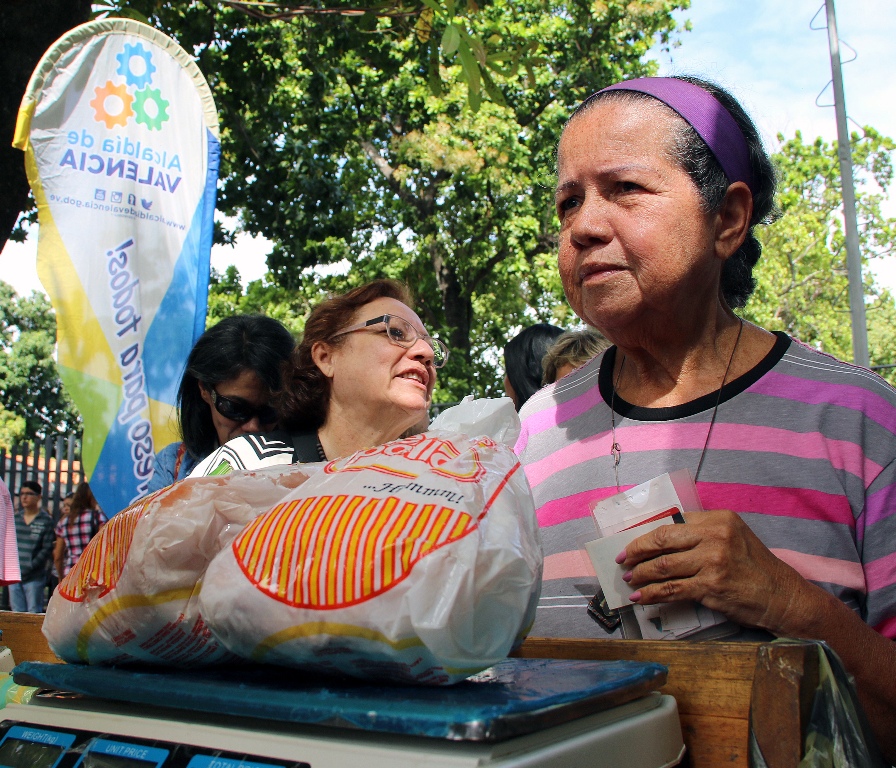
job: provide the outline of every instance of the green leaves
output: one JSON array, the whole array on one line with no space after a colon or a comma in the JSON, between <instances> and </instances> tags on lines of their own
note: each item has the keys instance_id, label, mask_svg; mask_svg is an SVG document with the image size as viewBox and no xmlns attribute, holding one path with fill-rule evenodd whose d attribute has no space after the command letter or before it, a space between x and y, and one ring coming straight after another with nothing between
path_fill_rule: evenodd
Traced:
<instances>
[{"instance_id":1,"label":"green leaves","mask_svg":"<svg viewBox=\"0 0 896 768\"><path fill-rule=\"evenodd\" d=\"M520 37L492 24L481 12L477 3L467 3L466 14L458 14L454 2L439 3L434 0L421 0L426 7L421 14L421 23L425 15L425 24L429 30L443 27L439 51L439 61L430 58L428 76L432 94L438 96L443 93L442 76L449 76L459 62L458 81L466 85L468 106L475 112L479 109L484 98L503 106L508 103L501 89L502 81L514 79L522 66L528 75L527 87L535 87L535 57L539 49L537 41Z\"/></svg>"},{"instance_id":2,"label":"green leaves","mask_svg":"<svg viewBox=\"0 0 896 768\"><path fill-rule=\"evenodd\" d=\"M766 328L783 330L830 354L848 360L853 360L839 164L836 146L817 139L807 144L799 132L791 139L778 138L783 145L774 157L780 178L778 199L783 215L775 224L757 229L764 253L756 268L757 289L744 315ZM870 358L873 365L896 363L896 325L893 321L896 311L892 295L874 284L870 268L871 261L893 255L896 250L896 220L884 217L879 206L892 178L892 153L896 143L867 127L862 138L854 134L852 145L861 251L863 255ZM895 373L889 369L883 373L892 379Z\"/></svg>"},{"instance_id":3,"label":"green leaves","mask_svg":"<svg viewBox=\"0 0 896 768\"><path fill-rule=\"evenodd\" d=\"M79 431L81 420L77 410L63 391L54 359L56 332L55 316L47 298L42 294L35 292L29 297L19 297L9 285L0 280L0 404L0 445L61 432L71 433Z\"/></svg>"},{"instance_id":4,"label":"green leaves","mask_svg":"<svg viewBox=\"0 0 896 768\"><path fill-rule=\"evenodd\" d=\"M480 66L471 49L466 40L462 40L458 48L458 56L461 62L469 93L469 102L474 111L477 111L481 102L481 93Z\"/></svg>"},{"instance_id":5,"label":"green leaves","mask_svg":"<svg viewBox=\"0 0 896 768\"><path fill-rule=\"evenodd\" d=\"M416 309L427 327L449 343L453 355L439 377L437 401L455 401L467 394L500 394L503 344L522 325L541 320L567 325L576 322L563 297L555 262L556 223L552 205L554 152L561 128L574 105L601 84L651 71L640 58L656 36L676 28L670 12L678 3L637 0L611 4L600 14L593 3L576 0L400 0L382 0L365 8L364 16L345 16L340 9L359 8L348 0L254 5L255 15L232 4L130 0L130 4L193 53L213 88L222 128L222 162L217 209L238 219L241 231L271 240L267 277L242 288L236 272L213 276L209 300L210 320L235 312L265 311L300 331L310 307L325 295L385 274L405 280L416 293Z\"/></svg>"},{"instance_id":6,"label":"green leaves","mask_svg":"<svg viewBox=\"0 0 896 768\"><path fill-rule=\"evenodd\" d=\"M95 0L92 4L93 8L91 14L91 19L115 17L135 19L144 23L149 23L148 18L144 14L132 7L127 1L117 0Z\"/></svg>"},{"instance_id":7,"label":"green leaves","mask_svg":"<svg viewBox=\"0 0 896 768\"><path fill-rule=\"evenodd\" d=\"M441 51L445 56L450 56L457 51L461 41L461 29L454 23L448 24L442 37L441 46Z\"/></svg>"}]
</instances>

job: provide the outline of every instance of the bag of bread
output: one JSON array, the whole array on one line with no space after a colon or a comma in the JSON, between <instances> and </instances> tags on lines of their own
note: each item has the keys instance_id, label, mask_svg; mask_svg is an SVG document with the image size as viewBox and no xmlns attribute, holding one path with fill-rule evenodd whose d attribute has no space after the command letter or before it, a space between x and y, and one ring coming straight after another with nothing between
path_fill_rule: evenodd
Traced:
<instances>
[{"instance_id":1,"label":"bag of bread","mask_svg":"<svg viewBox=\"0 0 896 768\"><path fill-rule=\"evenodd\" d=\"M542 552L530 489L512 449L485 436L471 438L454 432L427 432L372 448L329 463L269 511L250 522L210 564L200 596L200 611L215 635L233 653L252 660L364 678L430 684L447 684L459 681L503 659L523 639L533 620L541 582Z\"/></svg>"},{"instance_id":2,"label":"bag of bread","mask_svg":"<svg viewBox=\"0 0 896 768\"><path fill-rule=\"evenodd\" d=\"M219 551L228 546L247 523L292 492L320 465L301 465L234 473L225 477L188 478L144 498L114 516L92 540L72 570L62 580L50 601L42 629L52 650L65 662L114 664L136 662L171 665L200 665L234 659L233 655L214 638L198 608L198 595L208 564Z\"/></svg>"}]
</instances>

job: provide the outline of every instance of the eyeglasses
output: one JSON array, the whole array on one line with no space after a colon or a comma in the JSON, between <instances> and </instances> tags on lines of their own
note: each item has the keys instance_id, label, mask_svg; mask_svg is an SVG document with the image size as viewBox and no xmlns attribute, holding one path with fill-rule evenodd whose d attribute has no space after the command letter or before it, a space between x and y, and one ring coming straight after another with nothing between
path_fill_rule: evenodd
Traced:
<instances>
[{"instance_id":1,"label":"eyeglasses","mask_svg":"<svg viewBox=\"0 0 896 768\"><path fill-rule=\"evenodd\" d=\"M349 327L330 338L334 338L381 323L385 325L384 332L390 342L404 348L411 348L419 338L423 340L431 347L433 354L433 364L436 369L441 368L446 364L449 354L449 350L443 342L417 330L407 321L402 318L386 314Z\"/></svg>"},{"instance_id":2,"label":"eyeglasses","mask_svg":"<svg viewBox=\"0 0 896 768\"><path fill-rule=\"evenodd\" d=\"M260 424L272 424L277 421L277 411L270 405L254 406L242 400L219 395L213 387L209 387L214 407L220 415L229 420L240 423L245 423L257 417Z\"/></svg>"},{"instance_id":3,"label":"eyeglasses","mask_svg":"<svg viewBox=\"0 0 896 768\"><path fill-rule=\"evenodd\" d=\"M35 493L32 491L26 491L24 490L19 492L19 496L37 496L40 494Z\"/></svg>"}]
</instances>

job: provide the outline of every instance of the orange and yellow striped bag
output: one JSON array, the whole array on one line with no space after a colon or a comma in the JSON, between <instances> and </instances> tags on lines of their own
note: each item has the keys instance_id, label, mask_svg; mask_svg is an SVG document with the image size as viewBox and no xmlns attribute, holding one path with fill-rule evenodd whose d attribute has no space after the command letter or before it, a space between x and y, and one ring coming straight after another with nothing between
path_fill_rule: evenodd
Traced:
<instances>
[{"instance_id":1,"label":"orange and yellow striped bag","mask_svg":"<svg viewBox=\"0 0 896 768\"><path fill-rule=\"evenodd\" d=\"M429 432L379 446L330 463L271 510L253 520L211 563L200 597L201 612L217 638L235 654L259 661L359 677L433 684L454 683L503 659L531 626L541 581L542 555L530 489L512 449L487 437L470 438L454 432Z\"/></svg>"},{"instance_id":2,"label":"orange and yellow striped bag","mask_svg":"<svg viewBox=\"0 0 896 768\"><path fill-rule=\"evenodd\" d=\"M229 476L188 478L148 496L113 516L95 537L51 597L43 629L52 650L66 662L120 664L135 662L165 665L192 666L234 660L234 656L213 635L199 611L198 597L208 563L252 520L290 493L307 477L312 468L307 465L235 473Z\"/></svg>"}]
</instances>

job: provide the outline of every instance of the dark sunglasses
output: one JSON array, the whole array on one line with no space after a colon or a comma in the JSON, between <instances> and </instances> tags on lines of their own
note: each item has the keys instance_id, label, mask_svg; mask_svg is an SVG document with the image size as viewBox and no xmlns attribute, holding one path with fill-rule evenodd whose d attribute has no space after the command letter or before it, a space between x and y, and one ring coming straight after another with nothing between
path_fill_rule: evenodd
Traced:
<instances>
[{"instance_id":1,"label":"dark sunglasses","mask_svg":"<svg viewBox=\"0 0 896 768\"><path fill-rule=\"evenodd\" d=\"M277 412L272 406L266 405L256 407L242 400L225 397L218 394L213 387L209 387L214 407L220 415L229 420L240 423L245 423L257 417L260 424L271 424L277 421Z\"/></svg>"}]
</instances>

